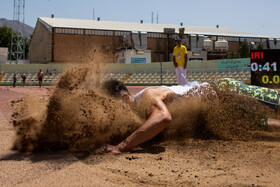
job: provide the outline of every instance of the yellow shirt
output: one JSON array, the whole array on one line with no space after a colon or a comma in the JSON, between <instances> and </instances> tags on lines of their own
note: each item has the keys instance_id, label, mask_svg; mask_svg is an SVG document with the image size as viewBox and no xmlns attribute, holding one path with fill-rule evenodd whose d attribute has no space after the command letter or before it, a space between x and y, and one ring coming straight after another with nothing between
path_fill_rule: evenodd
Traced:
<instances>
[{"instance_id":1,"label":"yellow shirt","mask_svg":"<svg viewBox=\"0 0 280 187\"><path fill-rule=\"evenodd\" d=\"M185 46L183 45L179 46L181 47L176 46L174 49L173 54L174 57L175 55L176 62L178 65L178 67L183 66L184 66L185 62L185 55L187 54L187 50Z\"/></svg>"}]
</instances>

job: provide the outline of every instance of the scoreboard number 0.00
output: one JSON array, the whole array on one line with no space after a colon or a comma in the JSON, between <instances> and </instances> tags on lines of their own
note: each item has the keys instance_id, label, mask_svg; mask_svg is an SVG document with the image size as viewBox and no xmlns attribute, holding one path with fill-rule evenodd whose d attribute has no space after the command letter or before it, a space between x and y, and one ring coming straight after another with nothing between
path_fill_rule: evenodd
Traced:
<instances>
[{"instance_id":1,"label":"scoreboard number 0.00","mask_svg":"<svg viewBox=\"0 0 280 187\"><path fill-rule=\"evenodd\" d=\"M270 84L268 83L273 84L279 84L280 82L280 77L278 75L274 75L270 81L269 76L265 75L263 75L262 78L262 82L265 84Z\"/></svg>"}]
</instances>

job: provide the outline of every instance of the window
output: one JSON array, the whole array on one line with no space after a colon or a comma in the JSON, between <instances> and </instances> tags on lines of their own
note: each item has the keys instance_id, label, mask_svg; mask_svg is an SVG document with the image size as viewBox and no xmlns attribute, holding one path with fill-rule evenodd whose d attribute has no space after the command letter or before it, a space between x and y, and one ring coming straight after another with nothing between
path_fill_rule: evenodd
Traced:
<instances>
[{"instance_id":1,"label":"window","mask_svg":"<svg viewBox=\"0 0 280 187\"><path fill-rule=\"evenodd\" d=\"M114 32L114 31L106 30L85 30L85 34L89 35L93 35L106 36L113 36ZM120 31L115 31L115 35L116 36L125 36L129 35L130 32Z\"/></svg>"},{"instance_id":2,"label":"window","mask_svg":"<svg viewBox=\"0 0 280 187\"><path fill-rule=\"evenodd\" d=\"M55 29L56 33L61 34L83 34L83 29L69 29L61 28L57 28Z\"/></svg>"},{"instance_id":3,"label":"window","mask_svg":"<svg viewBox=\"0 0 280 187\"><path fill-rule=\"evenodd\" d=\"M125 31L115 31L115 36L129 36L131 32Z\"/></svg>"},{"instance_id":4,"label":"window","mask_svg":"<svg viewBox=\"0 0 280 187\"><path fill-rule=\"evenodd\" d=\"M255 38L254 37L253 42L261 42L261 39L259 38Z\"/></svg>"},{"instance_id":5,"label":"window","mask_svg":"<svg viewBox=\"0 0 280 187\"><path fill-rule=\"evenodd\" d=\"M167 38L167 35L162 33L149 33L148 32L147 37L152 38Z\"/></svg>"}]
</instances>

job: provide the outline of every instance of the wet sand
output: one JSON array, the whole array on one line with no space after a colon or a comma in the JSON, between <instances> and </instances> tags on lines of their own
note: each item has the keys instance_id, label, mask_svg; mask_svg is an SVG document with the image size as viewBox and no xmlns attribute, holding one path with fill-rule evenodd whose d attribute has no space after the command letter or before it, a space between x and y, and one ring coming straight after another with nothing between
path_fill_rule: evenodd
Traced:
<instances>
[{"instance_id":1,"label":"wet sand","mask_svg":"<svg viewBox=\"0 0 280 187\"><path fill-rule=\"evenodd\" d=\"M188 139L178 143L173 141L163 142L159 142L151 141L137 148L130 152L117 155L113 154L106 154L96 155L83 152L71 153L67 151L56 151L36 153L21 153L11 150L14 138L14 132L10 117L13 111L10 101L17 99L31 93L41 97L48 97L52 89L48 88L27 87L21 88L0 87L0 182L1 186L12 186L16 185L25 186L48 186L52 185L59 186L77 185L92 186L185 186L279 186L280 182L280 143L277 139L262 141L234 141L212 140ZM142 88L136 87L129 87L129 90L134 94Z\"/></svg>"}]
</instances>

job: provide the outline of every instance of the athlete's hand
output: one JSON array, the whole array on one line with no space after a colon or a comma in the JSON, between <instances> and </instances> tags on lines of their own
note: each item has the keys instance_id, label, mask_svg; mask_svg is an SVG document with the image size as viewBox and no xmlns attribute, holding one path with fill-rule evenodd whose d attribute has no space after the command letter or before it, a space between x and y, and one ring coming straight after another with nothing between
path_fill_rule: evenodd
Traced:
<instances>
[{"instance_id":1,"label":"athlete's hand","mask_svg":"<svg viewBox=\"0 0 280 187\"><path fill-rule=\"evenodd\" d=\"M89 152L92 153L96 154L105 153L121 153L121 152L118 148L117 146L113 146L108 144L99 145L95 144L93 144L89 146L84 150Z\"/></svg>"},{"instance_id":2,"label":"athlete's hand","mask_svg":"<svg viewBox=\"0 0 280 187\"><path fill-rule=\"evenodd\" d=\"M112 153L116 153L117 154L122 152L118 149L118 147L117 146L113 146L108 144L107 145L103 145L104 149L105 147L105 152L110 153L111 152Z\"/></svg>"}]
</instances>

